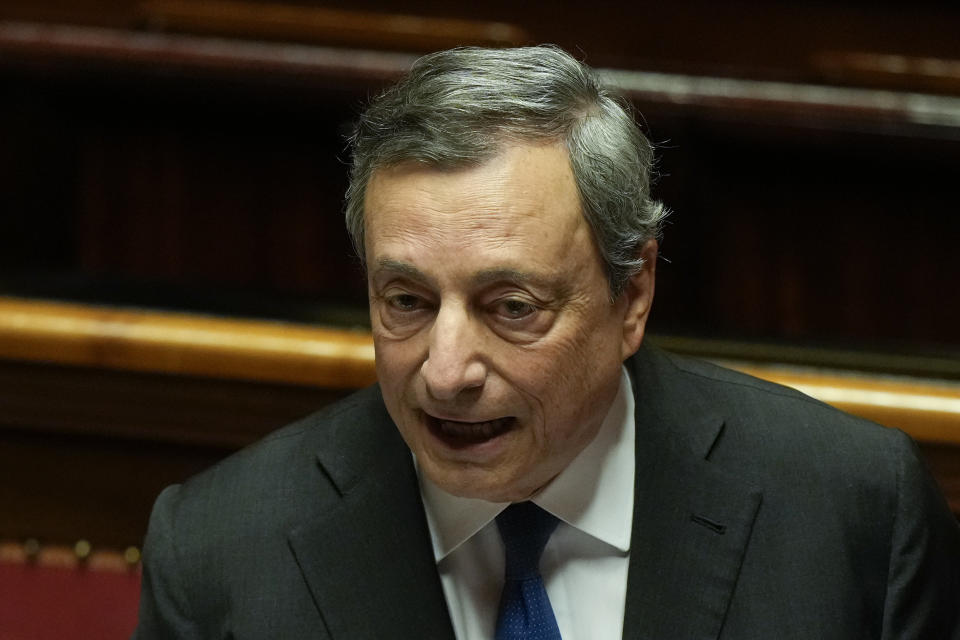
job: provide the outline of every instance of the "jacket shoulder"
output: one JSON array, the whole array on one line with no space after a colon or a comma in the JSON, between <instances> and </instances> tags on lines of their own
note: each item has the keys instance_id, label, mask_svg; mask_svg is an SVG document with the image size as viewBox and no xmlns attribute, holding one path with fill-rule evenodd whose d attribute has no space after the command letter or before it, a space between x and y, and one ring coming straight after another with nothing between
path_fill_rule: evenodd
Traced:
<instances>
[{"instance_id":1,"label":"jacket shoulder","mask_svg":"<svg viewBox=\"0 0 960 640\"><path fill-rule=\"evenodd\" d=\"M244 616L247 625L267 593L292 593L289 601L271 600L283 619L311 624L316 609L302 598L307 594L287 541L290 532L304 523L320 520L341 501L336 483L325 474L318 455L338 446L338 431L356 431L359 442L385 425L371 423L383 406L376 387L361 391L278 430L179 485L166 488L154 505L144 546L144 574L140 616L143 637L220 637L220 625ZM251 580L263 580L266 575L270 583L255 588Z\"/></svg>"},{"instance_id":2,"label":"jacket shoulder","mask_svg":"<svg viewBox=\"0 0 960 640\"><path fill-rule=\"evenodd\" d=\"M372 415L382 406L379 391L375 386L357 392L275 431L184 482L178 489L178 507L191 517L207 520L213 518L228 518L233 511L249 513L250 505L261 505L260 509L271 509L274 523L285 507L309 491L316 497L334 489L330 482L318 469L318 454L336 446L336 432L346 427L356 432L373 431L381 426ZM296 517L299 507L293 506L289 516ZM314 482L307 490L303 485L312 477ZM204 515L213 512L214 516Z\"/></svg>"},{"instance_id":3,"label":"jacket shoulder","mask_svg":"<svg viewBox=\"0 0 960 640\"><path fill-rule=\"evenodd\" d=\"M660 438L666 441L688 440L697 444L696 455L704 455L713 463L754 480L761 486L783 485L786 478L803 478L805 484L818 484L825 488L855 485L888 491L904 458L919 459L912 440L902 432L844 412L793 389L699 360L652 349L639 368L638 402L644 402L645 384L653 387L645 396L659 409L654 414L655 418L667 417Z\"/></svg>"}]
</instances>

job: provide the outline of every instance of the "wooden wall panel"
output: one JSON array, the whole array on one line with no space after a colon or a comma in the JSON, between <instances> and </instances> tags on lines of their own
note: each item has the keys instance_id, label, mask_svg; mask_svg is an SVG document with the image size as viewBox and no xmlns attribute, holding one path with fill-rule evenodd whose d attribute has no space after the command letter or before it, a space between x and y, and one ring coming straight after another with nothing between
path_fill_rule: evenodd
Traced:
<instances>
[{"instance_id":1,"label":"wooden wall panel","mask_svg":"<svg viewBox=\"0 0 960 640\"><path fill-rule=\"evenodd\" d=\"M848 83L879 82L894 86L955 91L960 78L946 67L921 63L927 59L951 60L960 57L956 34L960 28L960 12L955 3L939 0L893 1L838 0L830 3L796 0L771 3L756 0L645 2L555 0L547 4L491 0L480 3L452 3L439 0L415 0L399 5L381 0L261 0L257 2L206 0L171 2L132 0L7 0L0 9L0 18L109 26L149 31L186 32L374 48L425 51L457 44L500 42L554 43L584 54L592 65L628 68L644 68L705 74ZM317 15L327 11L349 12L346 18L320 19ZM893 65L876 54L896 54L907 58ZM467 21L467 27L431 22L437 19ZM356 19L366 26L345 34ZM429 27L416 30L417 19L428 21Z\"/></svg>"},{"instance_id":2,"label":"wooden wall panel","mask_svg":"<svg viewBox=\"0 0 960 640\"><path fill-rule=\"evenodd\" d=\"M41 78L21 69L10 71L4 91L17 99L0 103L0 127L13 143L0 148L0 184L9 204L0 250L0 292L140 304L300 319L323 314L323 305L353 308L352 318L363 318L364 282L342 226L342 194L346 185L343 136L362 99L356 88L338 88L338 75L296 87L254 75L206 78L164 73L152 63L136 64L115 78L91 68L74 77L63 70ZM675 212L666 230L653 330L724 338L784 340L807 344L847 344L868 349L920 349L954 355L959 352L960 296L949 295L960 275L952 244L960 229L953 194L955 168L960 161L960 127L928 127L906 121L898 111L845 112L843 118L770 101L762 110L749 100L679 106L651 92L635 96L660 150L658 194ZM296 83L297 68L288 68L285 81Z\"/></svg>"},{"instance_id":3,"label":"wooden wall panel","mask_svg":"<svg viewBox=\"0 0 960 640\"><path fill-rule=\"evenodd\" d=\"M98 547L120 548L141 543L152 503L164 486L182 481L256 439L343 396L345 392L294 385L271 384L52 365L1 360L0 373L0 501L5 517L0 520L0 540L36 538L44 542L71 544L82 537Z\"/></svg>"}]
</instances>

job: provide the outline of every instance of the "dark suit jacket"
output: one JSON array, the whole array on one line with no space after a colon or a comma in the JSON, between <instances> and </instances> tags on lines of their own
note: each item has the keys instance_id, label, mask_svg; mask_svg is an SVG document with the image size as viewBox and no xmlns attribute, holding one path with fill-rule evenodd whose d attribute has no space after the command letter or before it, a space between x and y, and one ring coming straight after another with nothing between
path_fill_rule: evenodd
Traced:
<instances>
[{"instance_id":1,"label":"dark suit jacket","mask_svg":"<svg viewBox=\"0 0 960 640\"><path fill-rule=\"evenodd\" d=\"M624 637L658 639L960 639L960 531L906 435L840 413L794 391L709 365L645 348L626 363L635 382L637 438L636 487ZM274 434L180 486L167 489L157 500L147 536L140 623L134 638L222 638L445 639L453 637L410 455L374 386Z\"/></svg>"}]
</instances>

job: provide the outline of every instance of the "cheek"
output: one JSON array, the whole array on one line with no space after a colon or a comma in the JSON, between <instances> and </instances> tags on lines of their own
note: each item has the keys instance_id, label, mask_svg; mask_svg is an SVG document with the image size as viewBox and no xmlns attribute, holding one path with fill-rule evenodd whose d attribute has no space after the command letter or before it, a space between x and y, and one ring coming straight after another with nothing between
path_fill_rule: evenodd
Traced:
<instances>
[{"instance_id":1,"label":"cheek","mask_svg":"<svg viewBox=\"0 0 960 640\"><path fill-rule=\"evenodd\" d=\"M592 399L598 395L598 390L610 385L610 380L618 378L621 364L619 340L614 329L598 320L592 325L585 323L571 329L567 335L526 354L513 358L513 379L526 393L535 398L545 418L545 430L551 424L568 421L578 414L587 414L591 412Z\"/></svg>"},{"instance_id":2,"label":"cheek","mask_svg":"<svg viewBox=\"0 0 960 640\"><path fill-rule=\"evenodd\" d=\"M538 352L539 368L563 379L576 379L582 377L590 362L591 369L597 359L603 357L606 341L603 336L608 335L609 331L600 318L578 318L577 322L572 323L554 334L549 341L544 342Z\"/></svg>"},{"instance_id":3,"label":"cheek","mask_svg":"<svg viewBox=\"0 0 960 640\"><path fill-rule=\"evenodd\" d=\"M500 360L504 363L505 378L528 399L542 417L538 422L540 427L546 429L548 422L552 422L564 405L569 405L569 395L582 393L580 382L582 375L584 356L580 341L571 339L558 339L546 344L538 344L536 348L526 349L519 353L514 348L508 356Z\"/></svg>"}]
</instances>

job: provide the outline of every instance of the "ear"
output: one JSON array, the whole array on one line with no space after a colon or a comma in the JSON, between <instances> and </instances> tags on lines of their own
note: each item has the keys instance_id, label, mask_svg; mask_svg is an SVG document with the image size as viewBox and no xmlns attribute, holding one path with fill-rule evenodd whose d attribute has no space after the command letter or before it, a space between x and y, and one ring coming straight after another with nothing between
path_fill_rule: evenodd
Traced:
<instances>
[{"instance_id":1,"label":"ear","mask_svg":"<svg viewBox=\"0 0 960 640\"><path fill-rule=\"evenodd\" d=\"M639 348L644 337L645 327L653 301L655 285L655 273L658 244L656 240L649 240L639 251L640 256L643 260L643 268L628 280L621 295L625 304L623 328L622 356L623 360L634 354Z\"/></svg>"}]
</instances>

